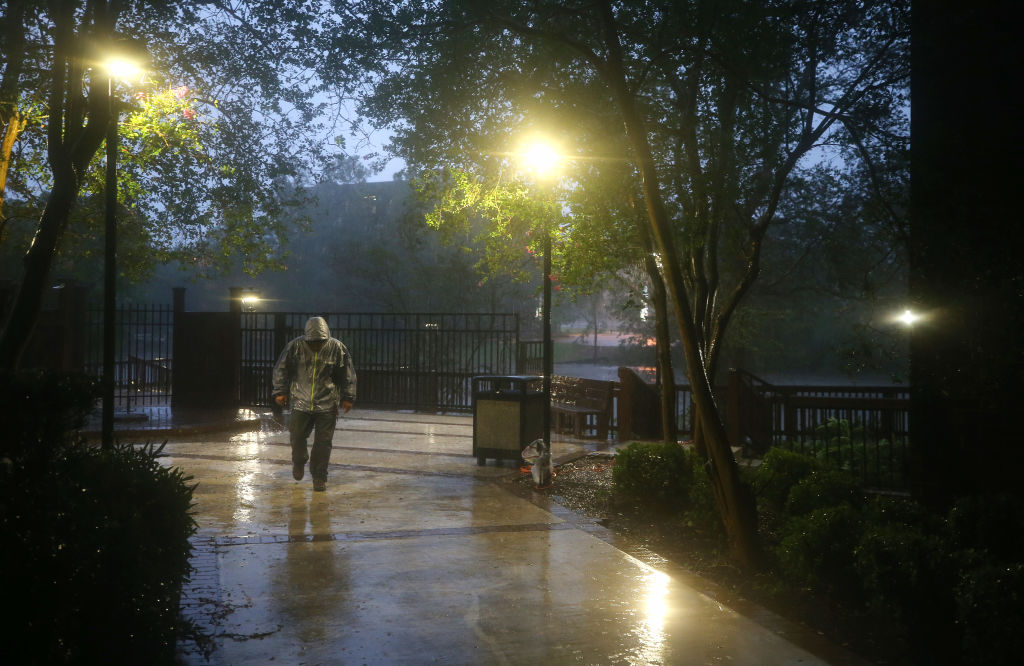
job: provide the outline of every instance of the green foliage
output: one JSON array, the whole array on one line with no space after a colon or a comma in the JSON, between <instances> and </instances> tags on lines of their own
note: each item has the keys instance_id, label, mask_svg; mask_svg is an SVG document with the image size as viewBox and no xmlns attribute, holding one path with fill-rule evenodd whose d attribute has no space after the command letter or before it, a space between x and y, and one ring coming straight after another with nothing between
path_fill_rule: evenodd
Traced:
<instances>
[{"instance_id":1,"label":"green foliage","mask_svg":"<svg viewBox=\"0 0 1024 666\"><path fill-rule=\"evenodd\" d=\"M784 507L791 489L798 483L807 478L814 472L823 468L821 462L810 456L781 447L771 447L765 455L755 477L755 491L761 503L778 510Z\"/></svg>"},{"instance_id":2,"label":"green foliage","mask_svg":"<svg viewBox=\"0 0 1024 666\"><path fill-rule=\"evenodd\" d=\"M541 133L561 145L562 204L567 213L556 242L556 271L582 292L609 281L627 282L630 301L645 299L646 276L634 269L650 251L637 231L650 223L647 211L664 206L678 257L661 248L659 261L677 263L694 289L693 301L708 304L701 318L727 325L734 300L724 297L758 265L742 258L756 256L769 227L772 275L786 275L810 264L809 278L791 281L791 290L819 284L853 283L858 290L866 267L900 265L879 227L894 222L880 214L905 195L905 162L894 158L906 147L907 6L797 6L781 15L749 3L716 14L691 1L665 4L619 3L606 15L590 4L568 13L556 2L464 3L356 2L352 12L366 19L348 24L338 51L371 73L361 112L393 130L392 148L427 185L423 196L439 205L454 226L462 223L449 213L463 206L469 188L498 192L518 179L529 179L515 159L521 139ZM642 163L625 130L635 121L620 112L634 104L656 170L641 176ZM810 157L819 145L828 153L844 151L848 172ZM605 39L611 33L622 46L623 63L609 64ZM838 115L825 118L813 112L808 99L828 100ZM817 275L842 260L842 275ZM873 239L873 243L830 242L840 236L845 240ZM878 282L893 272L876 270ZM460 176L440 173L451 166ZM707 54L729 53L725 60Z\"/></svg>"},{"instance_id":3,"label":"green foliage","mask_svg":"<svg viewBox=\"0 0 1024 666\"><path fill-rule=\"evenodd\" d=\"M781 572L791 581L800 586L821 591L827 591L843 599L857 598L858 582L849 575L853 564L853 552L858 542L863 520L859 511L848 503L833 506L813 509L808 513L791 517L783 526L779 543L774 550Z\"/></svg>"},{"instance_id":4,"label":"green foliage","mask_svg":"<svg viewBox=\"0 0 1024 666\"><path fill-rule=\"evenodd\" d=\"M107 451L89 445L71 430L57 431L79 420L82 405L92 401L91 387L74 379L30 376L13 378L11 395L23 394L31 415L21 418L19 435L6 444L0 481L0 587L18 604L0 629L6 657L14 663L172 663L180 621L178 608L181 586L189 571L190 542L196 526L190 512L193 487L180 469L166 467L158 462L162 447L121 444ZM3 403L5 417L14 405Z\"/></svg>"},{"instance_id":5,"label":"green foliage","mask_svg":"<svg viewBox=\"0 0 1024 666\"><path fill-rule=\"evenodd\" d=\"M476 267L486 275L511 275L518 280L527 280L536 269L543 250L544 232L549 229L553 237L553 247L557 249L560 230L560 210L552 200L536 195L522 181L487 183L467 172L449 170L444 178L421 178L415 184L419 197L434 204L425 217L427 225L440 231L446 243L468 238L484 253Z\"/></svg>"},{"instance_id":6,"label":"green foliage","mask_svg":"<svg viewBox=\"0 0 1024 666\"><path fill-rule=\"evenodd\" d=\"M216 271L239 259L249 273L280 266L294 217L284 213L302 202L297 184L314 181L344 154L335 138L344 112L338 110L344 89L358 84L352 72L322 65L337 32L338 16L314 6L290 7L284 22L278 0L259 0L228 9L219 2L87 3L76 0L58 12L46 3L13 3L18 9L4 17L12 23L10 31L26 38L0 43L4 96L28 122L16 140L1 214L27 225L0 239L4 257L22 255L33 237L41 211L57 182L52 174L70 165L50 163L48 156L71 155L72 151L47 146L52 137L61 134L80 151L83 143L73 138L87 123L105 124L107 80L91 52L83 60L81 44L108 43L110 30L146 43L145 77L131 82L114 81L112 91L120 106L119 197L119 270L130 279L144 279L157 263L174 260ZM95 243L102 218L104 171L101 128L92 154L75 156L80 187L79 206L61 223L59 274L90 278L90 262L101 250ZM49 108L54 72L70 72L59 108ZM53 56L70 51L70 62L53 62ZM49 132L54 122L62 123L61 132Z\"/></svg>"},{"instance_id":7,"label":"green foliage","mask_svg":"<svg viewBox=\"0 0 1024 666\"><path fill-rule=\"evenodd\" d=\"M634 442L617 453L613 470L614 491L619 495L644 502L656 509L682 513L689 526L708 532L720 533L722 528L713 492L704 469L704 463L692 448L655 442Z\"/></svg>"},{"instance_id":8,"label":"green foliage","mask_svg":"<svg viewBox=\"0 0 1024 666\"><path fill-rule=\"evenodd\" d=\"M797 482L790 490L785 503L785 512L792 516L803 515L819 508L848 504L855 505L861 501L860 485L857 478L841 470L828 468L812 471L810 475Z\"/></svg>"},{"instance_id":9,"label":"green foliage","mask_svg":"<svg viewBox=\"0 0 1024 666\"><path fill-rule=\"evenodd\" d=\"M668 506L681 507L688 501L690 490L694 482L694 454L680 446L667 446L662 443L634 442L617 452L613 472L613 480L616 490Z\"/></svg>"},{"instance_id":10,"label":"green foliage","mask_svg":"<svg viewBox=\"0 0 1024 666\"><path fill-rule=\"evenodd\" d=\"M1017 562L1024 553L1024 505L1018 497L1007 494L964 497L952 506L948 515L948 530L951 549L966 551L982 546L994 561L1005 563Z\"/></svg>"},{"instance_id":11,"label":"green foliage","mask_svg":"<svg viewBox=\"0 0 1024 666\"><path fill-rule=\"evenodd\" d=\"M905 466L905 447L899 446L870 432L862 425L852 425L848 419L829 418L826 422L815 426L807 440L792 445L799 446L801 451L813 456L826 465L847 471L865 484L883 487L900 487L904 484Z\"/></svg>"},{"instance_id":12,"label":"green foliage","mask_svg":"<svg viewBox=\"0 0 1024 666\"><path fill-rule=\"evenodd\" d=\"M946 526L946 549L956 569L954 594L957 616L962 627L964 662L970 664L1016 664L1024 650L1024 616L1020 612L1024 599L1024 503L1016 496L1000 494L962 498L950 509Z\"/></svg>"},{"instance_id":13,"label":"green foliage","mask_svg":"<svg viewBox=\"0 0 1024 666\"><path fill-rule=\"evenodd\" d=\"M868 602L903 621L907 620L905 612L921 605L923 594L938 584L946 565L938 521L934 520L919 506L906 500L892 500L878 499L869 505L865 518L863 533L859 535L853 554L854 566L866 595Z\"/></svg>"},{"instance_id":14,"label":"green foliage","mask_svg":"<svg viewBox=\"0 0 1024 666\"><path fill-rule=\"evenodd\" d=\"M1024 653L1024 615L1020 612L1024 604L1024 562L1017 561L1008 565L984 562L962 573L956 589L957 615L963 627L962 645L965 664L978 665L1006 665L1017 664Z\"/></svg>"},{"instance_id":15,"label":"green foliage","mask_svg":"<svg viewBox=\"0 0 1024 666\"><path fill-rule=\"evenodd\" d=\"M1018 662L1024 629L1018 610L1024 597L1024 563L1021 542L1024 531L1024 503L1012 496L984 496L961 499L945 516L933 514L909 498L879 497L863 502L851 475L829 466L815 468L821 461L789 452L772 456L767 469L758 469L755 479L781 497L780 478L796 478L777 517L775 531L762 531L780 573L790 585L826 593L835 600L902 629L914 659L922 663L1007 664ZM762 475L768 475L772 483L765 484Z\"/></svg>"},{"instance_id":16,"label":"green foliage","mask_svg":"<svg viewBox=\"0 0 1024 666\"><path fill-rule=\"evenodd\" d=\"M5 435L0 441L0 456L12 462L31 455L36 457L53 455L53 448L66 440L67 434L84 426L99 394L99 387L95 379L89 375L70 373L55 373L38 370L0 374L0 419Z\"/></svg>"},{"instance_id":17,"label":"green foliage","mask_svg":"<svg viewBox=\"0 0 1024 666\"><path fill-rule=\"evenodd\" d=\"M761 514L761 535L778 577L785 585L827 596L870 621L880 622L905 640L913 659L920 663L1016 664L1024 644L1024 621L1018 612L1024 597L1024 505L1018 497L1004 495L971 497L960 500L944 515L935 514L908 497L892 496L863 497L858 478L832 464L828 458L772 447L759 467L742 470L746 481L758 489ZM656 443L633 443L618 454L614 471L615 491L649 499L653 506L665 506L699 516L702 501L713 508L714 502L696 456L689 451ZM837 424L834 434L843 436L842 426Z\"/></svg>"}]
</instances>

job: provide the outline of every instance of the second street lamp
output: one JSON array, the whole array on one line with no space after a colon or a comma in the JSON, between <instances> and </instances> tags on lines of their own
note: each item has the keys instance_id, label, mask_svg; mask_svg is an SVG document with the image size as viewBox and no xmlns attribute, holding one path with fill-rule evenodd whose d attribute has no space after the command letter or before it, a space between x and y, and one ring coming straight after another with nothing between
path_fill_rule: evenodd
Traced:
<instances>
[{"instance_id":1,"label":"second street lamp","mask_svg":"<svg viewBox=\"0 0 1024 666\"><path fill-rule=\"evenodd\" d=\"M549 219L545 216L543 223L543 289L542 312L543 350L543 392L544 396L543 419L543 431L546 450L550 451L551 429L551 386L553 371L553 346L551 326L552 294L551 274L552 256L551 228ZM541 141L534 141L523 151L523 159L539 180L552 177L554 169L560 160L558 153L551 145Z\"/></svg>"},{"instance_id":2,"label":"second street lamp","mask_svg":"<svg viewBox=\"0 0 1024 666\"><path fill-rule=\"evenodd\" d=\"M117 168L119 105L114 97L114 84L117 79L126 80L137 76L140 70L136 64L123 58L112 58L105 62L109 119L106 140L105 206L104 245L104 308L103 327L102 414L101 436L103 448L110 448L113 444L114 400L115 311L116 305L116 265L117 235L116 212L118 198L117 193Z\"/></svg>"}]
</instances>

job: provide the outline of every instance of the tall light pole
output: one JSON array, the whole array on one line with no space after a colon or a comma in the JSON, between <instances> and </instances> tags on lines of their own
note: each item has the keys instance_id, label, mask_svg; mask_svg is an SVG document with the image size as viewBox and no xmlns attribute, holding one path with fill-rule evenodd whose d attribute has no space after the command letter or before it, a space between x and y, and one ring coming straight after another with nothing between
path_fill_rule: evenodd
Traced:
<instances>
[{"instance_id":1,"label":"tall light pole","mask_svg":"<svg viewBox=\"0 0 1024 666\"><path fill-rule=\"evenodd\" d=\"M114 400L115 313L116 303L116 271L117 227L116 223L118 128L120 109L113 93L115 79L129 79L138 75L139 67L133 63L120 57L109 59L106 63L109 120L106 141L104 260L104 294L102 388L102 415L101 436L103 449L113 446Z\"/></svg>"},{"instance_id":2,"label":"tall light pole","mask_svg":"<svg viewBox=\"0 0 1024 666\"><path fill-rule=\"evenodd\" d=\"M546 448L550 452L551 414L551 384L553 372L553 349L551 327L552 291L551 276L552 250L550 221L546 216L543 222L543 290L542 313L543 351L543 390L544 396L543 419L543 437ZM538 180L550 178L560 159L556 150L550 145L542 141L537 141L528 145L523 154L523 159L534 172Z\"/></svg>"}]
</instances>

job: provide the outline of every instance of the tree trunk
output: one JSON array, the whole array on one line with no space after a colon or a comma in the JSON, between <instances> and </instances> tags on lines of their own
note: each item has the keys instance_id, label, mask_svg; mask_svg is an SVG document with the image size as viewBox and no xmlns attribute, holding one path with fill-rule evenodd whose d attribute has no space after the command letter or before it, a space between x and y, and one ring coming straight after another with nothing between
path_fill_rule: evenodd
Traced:
<instances>
[{"instance_id":1,"label":"tree trunk","mask_svg":"<svg viewBox=\"0 0 1024 666\"><path fill-rule=\"evenodd\" d=\"M651 300L655 310L657 363L660 381L661 429L663 440L666 444L675 444L678 440L678 435L675 415L677 392L671 355L671 336L666 289L662 276L652 255L654 250L648 229L642 221L638 229L645 255L644 266L650 280L652 289Z\"/></svg>"},{"instance_id":2,"label":"tree trunk","mask_svg":"<svg viewBox=\"0 0 1024 666\"><path fill-rule=\"evenodd\" d=\"M47 149L50 169L53 174L53 186L31 246L24 259L23 277L0 338L0 370L12 370L18 367L38 318L55 254L82 184L82 176L104 140L110 116L107 86L94 85L87 98L83 95L82 84L83 61L78 51L79 39L75 31L75 3L57 3L55 7L52 79L48 102ZM94 26L82 32L92 32L112 38L120 4L97 3Z\"/></svg>"},{"instance_id":3,"label":"tree trunk","mask_svg":"<svg viewBox=\"0 0 1024 666\"><path fill-rule=\"evenodd\" d=\"M745 570L758 570L764 565L757 536L757 514L753 494L741 482L739 471L716 407L710 380L705 371L693 315L662 196L657 172L645 127L635 105L635 98L628 88L622 66L622 55L611 7L605 2L602 6L604 16L605 40L610 53L604 73L618 105L640 175L653 239L662 257L662 269L667 275L666 284L671 295L687 363L687 371L697 412L707 443L709 476L729 542L733 559Z\"/></svg>"},{"instance_id":4,"label":"tree trunk","mask_svg":"<svg viewBox=\"0 0 1024 666\"><path fill-rule=\"evenodd\" d=\"M671 336L667 308L667 298L663 282L658 274L654 296L656 319L656 340L657 358L660 382L661 422L663 439L666 444L676 444L678 440L676 417L676 411L677 389L674 377L674 371L671 355Z\"/></svg>"},{"instance_id":5,"label":"tree trunk","mask_svg":"<svg viewBox=\"0 0 1024 666\"><path fill-rule=\"evenodd\" d=\"M26 126L19 112L15 111L6 119L2 137L0 137L0 244L3 243L6 227L6 215L4 211L4 205L6 197L6 184L14 145L21 130Z\"/></svg>"},{"instance_id":6,"label":"tree trunk","mask_svg":"<svg viewBox=\"0 0 1024 666\"><path fill-rule=\"evenodd\" d=\"M72 175L70 183L65 178L57 181L43 212L36 235L29 250L24 259L24 274L0 339L0 370L13 370L17 368L38 318L58 242L66 226L70 211L78 192L77 180Z\"/></svg>"},{"instance_id":7,"label":"tree trunk","mask_svg":"<svg viewBox=\"0 0 1024 666\"><path fill-rule=\"evenodd\" d=\"M19 86L23 66L25 47L25 28L24 24L25 4L22 0L13 0L8 5L4 18L3 38L5 46L6 66L0 84L0 126L2 130L0 141L0 243L3 242L6 223L6 217L4 210L7 177L11 162L13 147L18 136L27 124L18 106Z\"/></svg>"}]
</instances>

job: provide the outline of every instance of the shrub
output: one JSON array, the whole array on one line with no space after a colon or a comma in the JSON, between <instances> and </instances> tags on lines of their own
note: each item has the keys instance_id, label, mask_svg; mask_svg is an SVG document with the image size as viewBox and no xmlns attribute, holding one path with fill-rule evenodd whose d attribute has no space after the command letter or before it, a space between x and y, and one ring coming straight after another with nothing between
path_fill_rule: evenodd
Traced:
<instances>
[{"instance_id":1,"label":"shrub","mask_svg":"<svg viewBox=\"0 0 1024 666\"><path fill-rule=\"evenodd\" d=\"M784 506L791 490L798 483L823 467L822 463L811 456L780 447L772 447L765 455L756 473L756 492L760 500L772 509L781 510Z\"/></svg>"},{"instance_id":2,"label":"shrub","mask_svg":"<svg viewBox=\"0 0 1024 666\"><path fill-rule=\"evenodd\" d=\"M845 504L857 505L861 498L859 485L855 477L848 473L837 469L823 469L814 471L791 488L785 503L785 512L790 515L802 515L816 509Z\"/></svg>"},{"instance_id":3,"label":"shrub","mask_svg":"<svg viewBox=\"0 0 1024 666\"><path fill-rule=\"evenodd\" d=\"M84 426L99 394L98 386L93 378L79 373L57 373L38 371L23 371L16 373L3 373L0 377L0 419L5 435L0 441L0 456L13 462L31 456L39 460L58 454L61 448L74 440L73 432Z\"/></svg>"},{"instance_id":4,"label":"shrub","mask_svg":"<svg viewBox=\"0 0 1024 666\"><path fill-rule=\"evenodd\" d=\"M995 564L989 560L963 572L955 591L957 615L963 628L962 651L965 664L990 665L1018 664L1024 651L1024 615L1020 612L1024 605L1024 563Z\"/></svg>"},{"instance_id":5,"label":"shrub","mask_svg":"<svg viewBox=\"0 0 1024 666\"><path fill-rule=\"evenodd\" d=\"M948 513L949 548L956 550L984 550L993 561L1007 563L1019 562L1024 553L1024 504L1019 497L1007 494L996 494L965 497L956 502Z\"/></svg>"},{"instance_id":6,"label":"shrub","mask_svg":"<svg viewBox=\"0 0 1024 666\"><path fill-rule=\"evenodd\" d=\"M864 532L855 550L855 570L863 587L866 601L881 617L892 618L902 629L916 663L958 663L957 656L960 650L956 613L950 588L956 577L942 539L942 522L929 517L916 503L908 501L903 507L887 511L876 510L884 503L878 502L869 507Z\"/></svg>"},{"instance_id":7,"label":"shrub","mask_svg":"<svg viewBox=\"0 0 1024 666\"><path fill-rule=\"evenodd\" d=\"M692 448L677 445L668 447L664 443L634 442L617 453L613 473L613 481L615 492L646 503L652 508L673 512L683 520L685 525L706 533L721 536L723 530L716 500L702 459Z\"/></svg>"},{"instance_id":8,"label":"shrub","mask_svg":"<svg viewBox=\"0 0 1024 666\"><path fill-rule=\"evenodd\" d=\"M181 584L189 572L190 537L196 529L190 511L193 488L181 471L159 464L160 447L119 445L106 452L89 446L75 433L56 429L53 423L70 424L75 417L67 412L50 414L43 396L27 393L24 404L35 405L33 413L45 418L23 418L20 438L7 444L10 461L0 473L0 586L9 600L17 600L17 616L2 626L6 657L16 663L170 663L173 659ZM62 404L72 410L83 402L92 403L85 384L80 395L69 389ZM68 386L55 380L42 386ZM41 386L30 378L30 391Z\"/></svg>"},{"instance_id":9,"label":"shrub","mask_svg":"<svg viewBox=\"0 0 1024 666\"><path fill-rule=\"evenodd\" d=\"M634 442L617 453L613 470L613 482L617 491L626 493L643 500L675 507L687 505L694 478L694 453L678 445L668 446L662 443Z\"/></svg>"},{"instance_id":10,"label":"shrub","mask_svg":"<svg viewBox=\"0 0 1024 666\"><path fill-rule=\"evenodd\" d=\"M773 549L781 571L785 578L800 587L824 591L846 600L854 600L860 596L860 588L853 576L849 576L853 566L853 553L862 530L862 517L859 511L848 504L815 509L804 515L791 517L782 526L780 543Z\"/></svg>"},{"instance_id":11,"label":"shrub","mask_svg":"<svg viewBox=\"0 0 1024 666\"><path fill-rule=\"evenodd\" d=\"M933 583L945 566L941 538L923 523L902 521L873 510L865 522L865 529L854 551L855 569L861 580L869 602L879 608L905 619L908 609L918 606L924 590Z\"/></svg>"},{"instance_id":12,"label":"shrub","mask_svg":"<svg viewBox=\"0 0 1024 666\"><path fill-rule=\"evenodd\" d=\"M1024 599L1024 505L1018 497L1004 494L966 497L954 504L948 514L945 548L956 568L955 577L958 582L952 592L957 616L962 632L964 662L970 664L1005 664L1018 663L1024 650L1024 617L1020 612Z\"/></svg>"}]
</instances>

